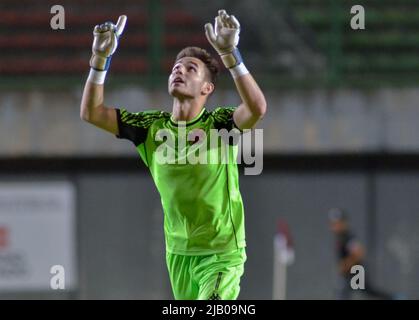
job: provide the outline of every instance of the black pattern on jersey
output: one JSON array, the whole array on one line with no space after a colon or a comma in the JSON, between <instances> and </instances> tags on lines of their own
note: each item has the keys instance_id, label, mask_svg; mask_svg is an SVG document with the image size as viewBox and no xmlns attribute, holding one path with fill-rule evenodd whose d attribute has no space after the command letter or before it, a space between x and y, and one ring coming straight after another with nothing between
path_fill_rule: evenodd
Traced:
<instances>
[{"instance_id":1,"label":"black pattern on jersey","mask_svg":"<svg viewBox=\"0 0 419 320\"><path fill-rule=\"evenodd\" d=\"M209 300L221 300L221 298L219 294L215 292L209 297Z\"/></svg>"},{"instance_id":2,"label":"black pattern on jersey","mask_svg":"<svg viewBox=\"0 0 419 320\"><path fill-rule=\"evenodd\" d=\"M218 275L214 290L212 294L209 298L209 300L221 300L221 296L218 294L218 290L220 285L222 276L222 272L219 272Z\"/></svg>"},{"instance_id":3,"label":"black pattern on jersey","mask_svg":"<svg viewBox=\"0 0 419 320\"><path fill-rule=\"evenodd\" d=\"M120 114L121 118L121 122L125 124L146 129L150 127L153 122L158 119L166 117L170 117L170 114L166 112L160 111L147 111L143 112L131 113L125 110L126 109L121 109Z\"/></svg>"},{"instance_id":4,"label":"black pattern on jersey","mask_svg":"<svg viewBox=\"0 0 419 320\"><path fill-rule=\"evenodd\" d=\"M223 139L226 144L233 145L238 143L238 139L241 134L241 130L236 126L233 119L233 115L236 108L232 107L222 108L220 107L215 109L212 113L214 120L214 127L218 130L226 129L230 135L228 139Z\"/></svg>"},{"instance_id":5,"label":"black pattern on jersey","mask_svg":"<svg viewBox=\"0 0 419 320\"><path fill-rule=\"evenodd\" d=\"M127 139L132 141L136 146L144 142L147 136L147 132L151 125L157 120L164 118L170 118L170 113L161 111L149 111L133 113L129 112L124 109L117 109L117 116L119 129L119 133L118 137Z\"/></svg>"},{"instance_id":6,"label":"black pattern on jersey","mask_svg":"<svg viewBox=\"0 0 419 320\"><path fill-rule=\"evenodd\" d=\"M213 119L214 117L214 124L215 128L219 130L224 129L230 130L234 128L235 127L233 119L233 114L236 108L231 107L223 108L220 107L215 109L212 113Z\"/></svg>"}]
</instances>

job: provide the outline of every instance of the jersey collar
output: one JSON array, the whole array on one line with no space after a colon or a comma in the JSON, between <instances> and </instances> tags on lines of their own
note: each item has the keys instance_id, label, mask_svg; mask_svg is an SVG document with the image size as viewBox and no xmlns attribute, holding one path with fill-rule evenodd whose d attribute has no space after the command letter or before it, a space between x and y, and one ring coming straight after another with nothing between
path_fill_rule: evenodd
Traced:
<instances>
[{"instance_id":1,"label":"jersey collar","mask_svg":"<svg viewBox=\"0 0 419 320\"><path fill-rule=\"evenodd\" d=\"M181 121L182 124L186 124L186 126L189 126L194 124L198 122L202 117L205 112L205 107L203 107L201 111L197 116L190 120L185 122L186 121ZM170 120L171 124L175 126L178 126L178 121L174 120L173 115L171 115Z\"/></svg>"}]
</instances>

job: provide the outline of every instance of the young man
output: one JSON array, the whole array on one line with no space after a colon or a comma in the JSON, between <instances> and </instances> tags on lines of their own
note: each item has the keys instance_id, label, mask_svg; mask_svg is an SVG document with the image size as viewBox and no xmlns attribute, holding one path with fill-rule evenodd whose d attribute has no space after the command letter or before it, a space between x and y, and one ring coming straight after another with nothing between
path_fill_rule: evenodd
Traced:
<instances>
[{"instance_id":1,"label":"young man","mask_svg":"<svg viewBox=\"0 0 419 320\"><path fill-rule=\"evenodd\" d=\"M356 265L359 265L365 268L365 251L364 247L351 231L349 227L347 216L343 210L339 208L333 208L329 210L329 220L330 230L335 234L336 240L336 256L338 260L338 271L339 275L336 293L336 299L341 300L351 299L352 295L355 291L355 290L351 288L351 279L355 276L351 272L351 268ZM365 274L365 289L359 291L373 298L380 299L393 299L393 296L374 287L369 279L367 271Z\"/></svg>"},{"instance_id":2,"label":"young man","mask_svg":"<svg viewBox=\"0 0 419 320\"><path fill-rule=\"evenodd\" d=\"M84 91L81 104L81 118L86 121L115 135L132 141L150 171L161 197L164 214L164 226L166 245L166 260L175 299L236 299L240 290L240 280L246 258L243 205L239 189L237 164L233 161L236 146L225 143L229 161L219 161L215 163L191 163L187 161L162 162L157 155L164 139L160 136L161 132L168 133L177 139L186 134L188 143L178 142L171 147L178 160L188 160L191 153L197 152L193 145L206 140L201 136L210 136L210 131L215 129L240 130L253 128L266 112L266 104L264 95L244 65L237 49L240 27L236 18L221 10L215 20L215 31L211 24L205 24L207 38L231 73L242 101L238 107L217 108L210 112L204 107L208 97L214 91L218 69L216 61L203 49L192 47L185 48L178 54L168 81L168 90L173 99L172 113L157 111L131 113L121 108L106 107L104 103L104 82L111 56L115 51L127 17L121 16L116 25L109 23L94 27L93 53L90 63L91 69ZM220 146L205 149L209 153L218 153Z\"/></svg>"}]
</instances>

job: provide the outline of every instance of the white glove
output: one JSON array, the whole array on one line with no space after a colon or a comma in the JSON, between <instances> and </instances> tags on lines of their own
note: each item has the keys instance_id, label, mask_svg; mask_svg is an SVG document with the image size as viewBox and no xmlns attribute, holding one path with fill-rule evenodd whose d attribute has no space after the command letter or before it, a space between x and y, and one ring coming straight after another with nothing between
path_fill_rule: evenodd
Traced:
<instances>
[{"instance_id":1,"label":"white glove","mask_svg":"<svg viewBox=\"0 0 419 320\"><path fill-rule=\"evenodd\" d=\"M94 69L100 71L104 71L108 70L110 63L111 58L117 48L119 38L123 31L127 20L127 16L123 15L119 17L116 25L111 22L107 22L103 24L95 26L93 33L94 35L94 39L92 47L92 56L90 60L90 66Z\"/></svg>"},{"instance_id":2,"label":"white glove","mask_svg":"<svg viewBox=\"0 0 419 320\"><path fill-rule=\"evenodd\" d=\"M206 37L215 50L218 52L224 64L228 68L232 68L243 62L237 48L239 41L240 25L237 19L233 15L229 16L225 10L219 10L218 15L215 19L215 27L209 23L205 24Z\"/></svg>"}]
</instances>

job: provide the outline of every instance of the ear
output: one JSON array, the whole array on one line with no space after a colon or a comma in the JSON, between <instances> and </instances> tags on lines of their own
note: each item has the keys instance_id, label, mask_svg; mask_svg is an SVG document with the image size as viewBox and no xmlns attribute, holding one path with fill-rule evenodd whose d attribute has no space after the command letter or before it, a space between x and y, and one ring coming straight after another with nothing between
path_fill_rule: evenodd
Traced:
<instances>
[{"instance_id":1,"label":"ear","mask_svg":"<svg viewBox=\"0 0 419 320\"><path fill-rule=\"evenodd\" d=\"M209 95L214 91L215 87L213 83L205 81L201 89L201 94L204 95Z\"/></svg>"}]
</instances>

